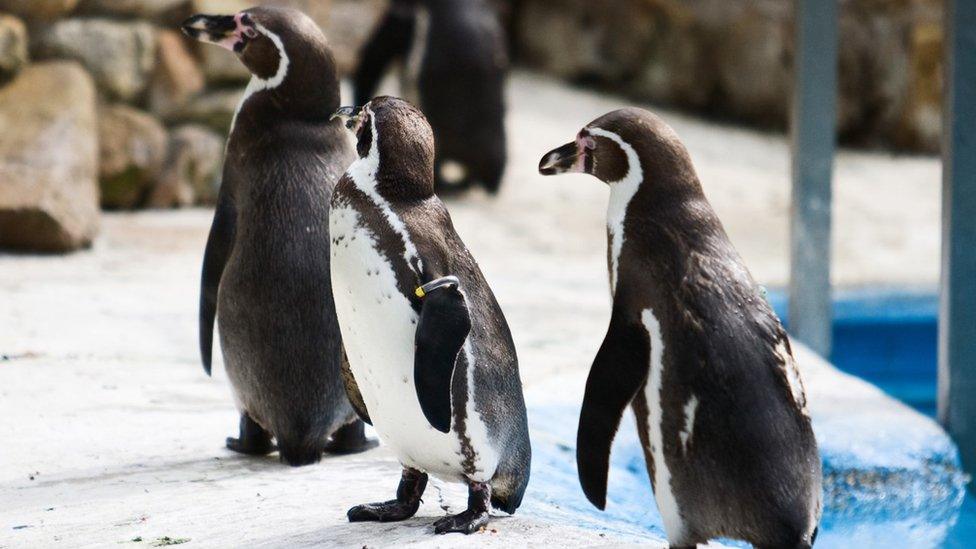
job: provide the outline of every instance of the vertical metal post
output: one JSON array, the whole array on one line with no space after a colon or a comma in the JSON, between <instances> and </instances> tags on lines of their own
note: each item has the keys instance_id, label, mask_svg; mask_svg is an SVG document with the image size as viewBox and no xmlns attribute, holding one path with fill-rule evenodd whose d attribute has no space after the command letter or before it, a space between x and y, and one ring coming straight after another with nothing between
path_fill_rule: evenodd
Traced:
<instances>
[{"instance_id":1,"label":"vertical metal post","mask_svg":"<svg viewBox=\"0 0 976 549\"><path fill-rule=\"evenodd\" d=\"M976 0L947 0L945 24L946 33L945 52L943 123L942 263L939 328L939 417L959 446L964 467L970 472L976 472Z\"/></svg>"},{"instance_id":2,"label":"vertical metal post","mask_svg":"<svg viewBox=\"0 0 976 549\"><path fill-rule=\"evenodd\" d=\"M830 354L832 313L830 289L832 174L835 139L835 122L837 83L837 49L838 35L837 0L795 0L795 69L791 127L792 183L790 242L789 326L794 336L825 357Z\"/></svg>"}]
</instances>

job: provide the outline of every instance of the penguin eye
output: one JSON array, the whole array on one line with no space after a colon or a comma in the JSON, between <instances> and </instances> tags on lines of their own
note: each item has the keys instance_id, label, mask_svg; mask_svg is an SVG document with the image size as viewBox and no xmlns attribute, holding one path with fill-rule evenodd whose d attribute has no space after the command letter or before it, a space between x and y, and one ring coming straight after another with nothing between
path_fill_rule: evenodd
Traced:
<instances>
[{"instance_id":1,"label":"penguin eye","mask_svg":"<svg viewBox=\"0 0 976 549\"><path fill-rule=\"evenodd\" d=\"M250 39L255 39L258 35L258 31L255 29L251 27L245 27L243 32L244 36Z\"/></svg>"}]
</instances>

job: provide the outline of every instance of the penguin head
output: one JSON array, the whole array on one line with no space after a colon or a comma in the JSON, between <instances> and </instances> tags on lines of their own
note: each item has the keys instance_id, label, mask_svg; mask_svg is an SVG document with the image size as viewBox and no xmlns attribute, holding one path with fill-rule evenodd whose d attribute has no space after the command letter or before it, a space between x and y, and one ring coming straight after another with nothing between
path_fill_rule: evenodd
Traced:
<instances>
[{"instance_id":1,"label":"penguin head","mask_svg":"<svg viewBox=\"0 0 976 549\"><path fill-rule=\"evenodd\" d=\"M332 115L343 121L346 128L354 134L360 162L373 163L378 190L386 197L423 198L433 195L434 165L434 137L432 129L426 118L418 108L403 99L387 96L380 96L360 107L342 107Z\"/></svg>"},{"instance_id":2,"label":"penguin head","mask_svg":"<svg viewBox=\"0 0 976 549\"><path fill-rule=\"evenodd\" d=\"M332 99L326 107L329 115L338 104L338 82L334 59L324 35L314 21L298 10L274 7L256 7L231 15L194 15L183 21L182 30L189 37L223 47L234 52L255 78L258 90L276 90L294 104L305 106Z\"/></svg>"},{"instance_id":3,"label":"penguin head","mask_svg":"<svg viewBox=\"0 0 976 549\"><path fill-rule=\"evenodd\" d=\"M626 108L610 112L592 121L579 131L574 140L545 154L540 161L539 172L543 175L554 175L564 173L586 173L594 176L611 186L630 177L640 177L640 181L651 180L663 186L687 179L670 177L676 172L680 174L693 169L687 151L671 127L654 114L640 108Z\"/></svg>"}]
</instances>

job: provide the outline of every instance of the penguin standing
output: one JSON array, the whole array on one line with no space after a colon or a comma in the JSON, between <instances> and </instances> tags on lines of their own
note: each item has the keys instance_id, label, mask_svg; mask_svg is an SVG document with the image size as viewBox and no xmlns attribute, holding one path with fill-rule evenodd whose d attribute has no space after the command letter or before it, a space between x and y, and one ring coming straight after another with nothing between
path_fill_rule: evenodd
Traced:
<instances>
[{"instance_id":1,"label":"penguin standing","mask_svg":"<svg viewBox=\"0 0 976 549\"><path fill-rule=\"evenodd\" d=\"M821 511L821 464L800 378L787 335L731 243L704 195L686 149L671 128L653 114L639 109L622 109L597 118L578 133L575 140L544 155L539 168L543 175L571 172L589 173L609 184L608 233L608 264L613 306L609 329L590 371L580 417L577 445L578 472L584 492L595 506L604 509L610 447L622 414L628 403L634 411L655 496L671 547L693 546L715 537L741 538L759 547L809 547L814 540Z\"/></svg>"},{"instance_id":2,"label":"penguin standing","mask_svg":"<svg viewBox=\"0 0 976 549\"><path fill-rule=\"evenodd\" d=\"M504 90L508 61L505 33L492 6L485 0L394 0L360 53L360 61L354 77L356 105L363 105L372 97L389 64L395 60L400 60L401 94L421 107L433 129L436 140L435 187L439 193L463 190L478 182L493 194L498 191L506 162L505 111Z\"/></svg>"},{"instance_id":3,"label":"penguin standing","mask_svg":"<svg viewBox=\"0 0 976 549\"><path fill-rule=\"evenodd\" d=\"M200 345L205 371L210 374L214 322L217 315L225 366L241 416L239 438L227 438L228 449L247 454L268 454L274 437L282 460L294 466L317 462L323 451L354 452L371 446L345 394L341 373L342 341L335 314L329 275L328 205L335 182L356 156L341 125L329 120L340 101L334 58L319 28L305 15L290 9L257 8L226 16L195 15L182 24L186 35L233 50L253 75L230 128L221 189L204 257L200 307Z\"/></svg>"},{"instance_id":4,"label":"penguin standing","mask_svg":"<svg viewBox=\"0 0 976 549\"><path fill-rule=\"evenodd\" d=\"M349 521L394 521L409 518L417 511L430 472L447 481L467 483L469 489L468 510L441 519L434 524L436 533L477 531L489 521L489 505L513 514L521 501L529 477L530 451L526 415L514 345L507 323L479 267L455 231L445 205L434 195L434 143L432 130L420 111L400 98L378 97L359 109L348 107L336 112L356 134L359 157L335 187L330 214L332 280L338 316L352 373L351 396L363 418L368 420L404 466L395 500L352 507L348 513Z\"/></svg>"}]
</instances>

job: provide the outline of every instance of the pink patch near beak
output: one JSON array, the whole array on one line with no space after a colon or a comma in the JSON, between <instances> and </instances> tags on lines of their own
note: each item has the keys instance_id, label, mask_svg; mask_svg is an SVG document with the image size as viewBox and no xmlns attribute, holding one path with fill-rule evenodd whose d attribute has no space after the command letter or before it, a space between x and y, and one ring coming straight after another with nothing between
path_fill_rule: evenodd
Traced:
<instances>
[{"instance_id":1,"label":"pink patch near beak","mask_svg":"<svg viewBox=\"0 0 976 549\"><path fill-rule=\"evenodd\" d=\"M596 143L593 137L589 135L578 135L576 140L579 153L570 171L576 173L585 173L585 165L586 155L595 148Z\"/></svg>"},{"instance_id":2,"label":"pink patch near beak","mask_svg":"<svg viewBox=\"0 0 976 549\"><path fill-rule=\"evenodd\" d=\"M217 45L236 53L236 46L244 41L246 37L252 38L256 35L256 31L252 28L245 26L242 20L244 16L243 12L235 14L234 18L236 25L236 29L228 36L216 43Z\"/></svg>"}]
</instances>

